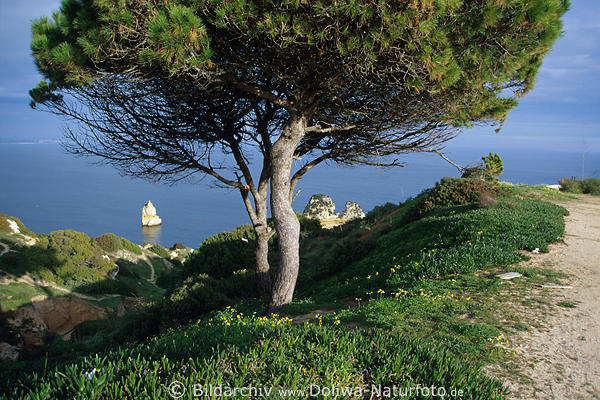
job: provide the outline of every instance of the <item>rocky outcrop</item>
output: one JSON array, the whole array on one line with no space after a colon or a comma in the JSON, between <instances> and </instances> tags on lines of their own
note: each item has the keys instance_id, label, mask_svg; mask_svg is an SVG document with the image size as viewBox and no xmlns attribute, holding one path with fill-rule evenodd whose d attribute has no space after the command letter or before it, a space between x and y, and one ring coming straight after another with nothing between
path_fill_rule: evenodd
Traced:
<instances>
[{"instance_id":1,"label":"rocky outcrop","mask_svg":"<svg viewBox=\"0 0 600 400\"><path fill-rule=\"evenodd\" d=\"M21 233L17 223L14 221L10 219L7 219L7 221L9 228L12 232L13 233L17 233L17 234Z\"/></svg>"},{"instance_id":2,"label":"rocky outcrop","mask_svg":"<svg viewBox=\"0 0 600 400\"><path fill-rule=\"evenodd\" d=\"M310 199L307 205L304 210L303 215L308 218L320 220L327 219L331 218L336 216L335 209L335 205L331 198L323 194L314 194Z\"/></svg>"},{"instance_id":3,"label":"rocky outcrop","mask_svg":"<svg viewBox=\"0 0 600 400\"><path fill-rule=\"evenodd\" d=\"M320 220L322 227L327 229L344 224L345 223L352 220L365 218L365 214L359 204L355 202L347 202L344 211L339 213L335 213L335 204L330 197L323 194L316 194L311 197L304 211L303 215L308 218Z\"/></svg>"},{"instance_id":4,"label":"rocky outcrop","mask_svg":"<svg viewBox=\"0 0 600 400\"><path fill-rule=\"evenodd\" d=\"M143 208L142 213L142 226L157 226L162 224L162 220L157 214L156 209L150 200L148 201Z\"/></svg>"},{"instance_id":5,"label":"rocky outcrop","mask_svg":"<svg viewBox=\"0 0 600 400\"><path fill-rule=\"evenodd\" d=\"M342 213L338 214L340 218L347 221L357 219L362 219L366 216L364 212L358 203L348 201L350 202L346 202L345 209Z\"/></svg>"},{"instance_id":6,"label":"rocky outcrop","mask_svg":"<svg viewBox=\"0 0 600 400\"><path fill-rule=\"evenodd\" d=\"M0 343L0 361L17 361L20 355L22 347L17 346L4 342Z\"/></svg>"},{"instance_id":7,"label":"rocky outcrop","mask_svg":"<svg viewBox=\"0 0 600 400\"><path fill-rule=\"evenodd\" d=\"M97 320L106 318L106 311L83 300L77 298L37 296L31 299L31 304L17 308L14 312L12 318L8 319L9 324L23 337L25 349L32 349L44 345L44 340L47 335L57 335L69 341L71 332L76 326L85 321Z\"/></svg>"}]
</instances>

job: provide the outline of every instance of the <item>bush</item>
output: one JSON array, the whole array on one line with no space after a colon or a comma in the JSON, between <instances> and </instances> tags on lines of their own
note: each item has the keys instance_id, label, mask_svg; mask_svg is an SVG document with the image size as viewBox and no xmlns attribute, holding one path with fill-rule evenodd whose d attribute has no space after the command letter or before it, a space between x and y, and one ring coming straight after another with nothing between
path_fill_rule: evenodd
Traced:
<instances>
[{"instance_id":1,"label":"bush","mask_svg":"<svg viewBox=\"0 0 600 400\"><path fill-rule=\"evenodd\" d=\"M111 233L106 233L100 236L99 236L94 239L103 250L109 253L117 251L121 249L121 242L120 238L115 235Z\"/></svg>"},{"instance_id":2,"label":"bush","mask_svg":"<svg viewBox=\"0 0 600 400\"><path fill-rule=\"evenodd\" d=\"M489 155L481 157L482 161L482 164L469 167L464 169L461 177L463 178L494 182L498 181L497 177L502 173L504 169L502 160L497 153L492 154L490 151Z\"/></svg>"},{"instance_id":3,"label":"bush","mask_svg":"<svg viewBox=\"0 0 600 400\"><path fill-rule=\"evenodd\" d=\"M496 176L498 176L504 171L503 162L499 155L496 153L492 154L491 151L488 156L483 156L482 159L487 170L494 180L497 180Z\"/></svg>"},{"instance_id":4,"label":"bush","mask_svg":"<svg viewBox=\"0 0 600 400\"><path fill-rule=\"evenodd\" d=\"M559 182L562 191L595 195L600 195L600 179L596 178L587 178L583 180L573 177L571 178L562 178Z\"/></svg>"},{"instance_id":5,"label":"bush","mask_svg":"<svg viewBox=\"0 0 600 400\"><path fill-rule=\"evenodd\" d=\"M242 225L229 232L223 232L212 236L204 240L198 249L191 254L184 264L184 269L186 276L201 274L206 274L211 277L216 278L222 278L232 276L234 271L245 269L253 270L255 265L254 254L255 233L251 225Z\"/></svg>"},{"instance_id":6,"label":"bush","mask_svg":"<svg viewBox=\"0 0 600 400\"><path fill-rule=\"evenodd\" d=\"M462 178L473 179L484 181L492 181L493 177L485 167L478 164L477 166L465 168L461 176Z\"/></svg>"},{"instance_id":7,"label":"bush","mask_svg":"<svg viewBox=\"0 0 600 400\"><path fill-rule=\"evenodd\" d=\"M94 239L96 242L104 251L109 253L124 249L133 253L140 255L143 253L140 247L134 244L125 238L121 238L111 233L106 233Z\"/></svg>"},{"instance_id":8,"label":"bush","mask_svg":"<svg viewBox=\"0 0 600 400\"><path fill-rule=\"evenodd\" d=\"M55 231L49 235L37 234L38 240L34 246L13 246L14 251L6 254L1 258L0 263L3 269L14 274L31 273L41 279L73 287L103 280L107 278L107 272L112 270L114 266L111 262L103 257L104 250L92 239L83 233L71 230Z\"/></svg>"},{"instance_id":9,"label":"bush","mask_svg":"<svg viewBox=\"0 0 600 400\"><path fill-rule=\"evenodd\" d=\"M388 215L397 209L398 209L399 205L389 202L384 205L376 206L370 211L366 215L364 220L367 226L373 225L382 218Z\"/></svg>"},{"instance_id":10,"label":"bush","mask_svg":"<svg viewBox=\"0 0 600 400\"><path fill-rule=\"evenodd\" d=\"M143 253L141 248L137 245L124 238L120 238L121 242L122 248L135 254L142 255Z\"/></svg>"},{"instance_id":11,"label":"bush","mask_svg":"<svg viewBox=\"0 0 600 400\"><path fill-rule=\"evenodd\" d=\"M583 180L581 184L583 193L586 194L596 195L596 196L600 195L600 179L596 178L588 178L584 180Z\"/></svg>"},{"instance_id":12,"label":"bush","mask_svg":"<svg viewBox=\"0 0 600 400\"><path fill-rule=\"evenodd\" d=\"M570 192L575 193L582 193L581 180L578 179L574 177L570 178L564 178L560 179L559 182L562 191Z\"/></svg>"},{"instance_id":13,"label":"bush","mask_svg":"<svg viewBox=\"0 0 600 400\"><path fill-rule=\"evenodd\" d=\"M205 274L186 278L183 283L167 296L167 301L165 308L170 314L172 319L183 321L187 321L193 318L197 318L209 312L229 305L233 305L244 299L255 298L258 294L255 285L254 273L243 270L233 272L232 277L220 279L216 279Z\"/></svg>"},{"instance_id":14,"label":"bush","mask_svg":"<svg viewBox=\"0 0 600 400\"><path fill-rule=\"evenodd\" d=\"M170 258L170 255L165 248L159 245L152 245L149 249L150 251L163 258L168 259Z\"/></svg>"},{"instance_id":15,"label":"bush","mask_svg":"<svg viewBox=\"0 0 600 400\"><path fill-rule=\"evenodd\" d=\"M482 194L486 194L492 196L497 196L505 194L504 190L496 184L479 180L471 179L465 179L443 178L435 187L428 192L419 210L420 214L424 214L440 207L455 205L459 205L477 202Z\"/></svg>"},{"instance_id":16,"label":"bush","mask_svg":"<svg viewBox=\"0 0 600 400\"><path fill-rule=\"evenodd\" d=\"M301 238L313 237L322 234L324 231L319 220L306 217L302 214L296 212L296 215L300 223L301 233Z\"/></svg>"}]
</instances>

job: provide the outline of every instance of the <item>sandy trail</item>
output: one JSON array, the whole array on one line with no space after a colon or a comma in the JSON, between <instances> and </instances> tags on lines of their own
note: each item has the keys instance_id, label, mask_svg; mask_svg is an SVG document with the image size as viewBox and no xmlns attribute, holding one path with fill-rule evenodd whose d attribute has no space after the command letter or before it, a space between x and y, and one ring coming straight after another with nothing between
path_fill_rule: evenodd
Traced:
<instances>
[{"instance_id":1,"label":"sandy trail","mask_svg":"<svg viewBox=\"0 0 600 400\"><path fill-rule=\"evenodd\" d=\"M0 251L0 257L4 255L5 254L10 251L9 247L5 244L1 242L0 243L0 247L2 247L2 249Z\"/></svg>"},{"instance_id":2,"label":"sandy trail","mask_svg":"<svg viewBox=\"0 0 600 400\"><path fill-rule=\"evenodd\" d=\"M581 196L581 200L559 203L571 213L565 219L566 224L565 243L552 245L549 253L536 255L529 261L522 264L526 266L548 268L571 275L568 283L573 289L539 289L549 294L551 303L568 302L575 304L575 308L554 307L550 315L542 317L539 329L533 327L513 338L514 346L524 357L520 372L529 377L534 383L516 383L512 377L506 383L511 389L509 399L600 399L600 197Z\"/></svg>"}]
</instances>

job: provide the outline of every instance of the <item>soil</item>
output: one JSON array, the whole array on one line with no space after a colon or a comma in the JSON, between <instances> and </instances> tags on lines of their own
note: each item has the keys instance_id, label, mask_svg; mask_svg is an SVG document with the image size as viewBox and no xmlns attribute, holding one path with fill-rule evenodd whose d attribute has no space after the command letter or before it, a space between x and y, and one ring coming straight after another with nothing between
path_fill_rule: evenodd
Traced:
<instances>
[{"instance_id":1,"label":"soil","mask_svg":"<svg viewBox=\"0 0 600 400\"><path fill-rule=\"evenodd\" d=\"M511 338L510 349L518 354L518 371L502 379L510 390L509 399L600 399L600 197L581 196L580 200L558 203L570 211L570 215L565 218L566 226L564 242L551 245L549 253L532 255L531 260L522 263L523 266L540 267L566 273L569 277L563 286L569 286L573 288L539 288L539 293L554 305L547 314L541 311L537 318L524 310L525 322L533 322L533 326ZM518 379L520 373L526 379Z\"/></svg>"}]
</instances>

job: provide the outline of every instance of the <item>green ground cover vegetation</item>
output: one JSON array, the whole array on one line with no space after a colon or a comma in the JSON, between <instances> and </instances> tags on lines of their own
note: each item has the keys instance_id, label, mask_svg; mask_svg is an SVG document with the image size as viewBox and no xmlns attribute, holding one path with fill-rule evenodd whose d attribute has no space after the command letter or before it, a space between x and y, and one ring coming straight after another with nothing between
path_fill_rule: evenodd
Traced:
<instances>
[{"instance_id":1,"label":"green ground cover vegetation","mask_svg":"<svg viewBox=\"0 0 600 400\"><path fill-rule=\"evenodd\" d=\"M553 307L551 299L528 296L528 289L541 283L560 283L567 277L545 269L532 269L514 266L535 248L543 252L563 235L565 209L543 200L568 200L573 197L556 191L468 179L444 179L435 187L400 204L389 203L370 212L363 221L354 221L328 231L320 228L318 222L301 218L301 267L296 296L281 316L265 316L266 302L255 295L253 273L253 234L247 225L209 238L179 267L158 277L158 284L168 289L160 301L127 317L86 323L77 328L69 349L56 345L45 368L39 360L3 367L7 380L0 390L8 398L165 398L168 384L176 379L191 387L193 383L234 386L263 385L273 387L306 389L310 384L367 387L372 383L393 384L406 387L418 384L462 388L469 399L502 399L506 392L500 382L481 373L482 365L501 362L510 368L514 355L507 350L508 335L528 329L528 325L509 305L520 295L525 307ZM520 272L525 276L515 279L510 292L494 274L508 270ZM83 375L94 368L98 371L90 381ZM129 268L131 276L147 272ZM313 311L313 319L298 315ZM482 203L482 195L495 199ZM276 236L269 245L277 247Z\"/></svg>"}]
</instances>

